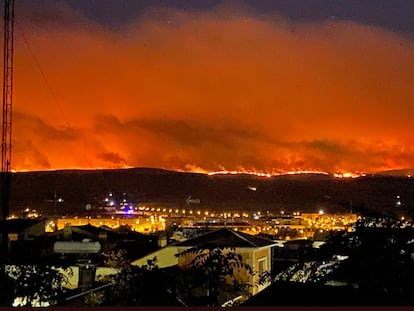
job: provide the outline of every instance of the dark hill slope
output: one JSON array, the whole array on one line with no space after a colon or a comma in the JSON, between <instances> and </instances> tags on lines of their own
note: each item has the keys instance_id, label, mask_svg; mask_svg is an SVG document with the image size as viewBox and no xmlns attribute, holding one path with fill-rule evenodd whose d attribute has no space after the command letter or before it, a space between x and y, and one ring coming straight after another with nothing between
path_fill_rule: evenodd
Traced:
<instances>
[{"instance_id":1,"label":"dark hill slope","mask_svg":"<svg viewBox=\"0 0 414 311\"><path fill-rule=\"evenodd\" d=\"M348 211L351 200L354 210L377 211L386 211L396 213L407 212L414 208L414 179L388 176L372 176L355 179L338 179L325 175L312 174L281 176L267 178L248 175L218 175L212 176L201 174L176 172L157 169L136 168L119 170L73 170L15 173L12 178L12 208L31 207L38 208L53 207L54 193L66 200L62 206L69 211L81 211L86 203L98 204L110 190L117 196L127 192L129 201L167 204L180 207L186 205L186 199L189 195L202 201L200 207L277 210L282 209L317 211L321 208L333 211ZM399 209L395 208L396 195L401 195L402 205Z\"/></svg>"}]
</instances>

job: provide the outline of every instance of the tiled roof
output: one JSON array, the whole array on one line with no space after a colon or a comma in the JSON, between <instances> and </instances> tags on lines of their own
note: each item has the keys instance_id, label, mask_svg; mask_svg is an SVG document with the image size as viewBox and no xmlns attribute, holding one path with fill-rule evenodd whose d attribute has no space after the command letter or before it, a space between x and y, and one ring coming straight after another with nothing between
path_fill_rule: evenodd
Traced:
<instances>
[{"instance_id":1,"label":"tiled roof","mask_svg":"<svg viewBox=\"0 0 414 311\"><path fill-rule=\"evenodd\" d=\"M211 244L223 247L245 247L256 248L273 245L275 242L271 240L261 237L251 235L240 232L237 232L228 228L224 228L215 230L189 240L184 241L176 244L177 247L183 246L187 247L188 246L193 247L202 245L207 244Z\"/></svg>"}]
</instances>

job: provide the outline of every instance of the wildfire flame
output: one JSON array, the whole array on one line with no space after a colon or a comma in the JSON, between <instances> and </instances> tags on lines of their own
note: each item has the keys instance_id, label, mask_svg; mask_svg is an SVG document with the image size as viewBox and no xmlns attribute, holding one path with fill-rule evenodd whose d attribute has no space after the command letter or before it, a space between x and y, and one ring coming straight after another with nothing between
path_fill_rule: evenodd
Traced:
<instances>
[{"instance_id":1,"label":"wildfire flame","mask_svg":"<svg viewBox=\"0 0 414 311\"><path fill-rule=\"evenodd\" d=\"M261 177L272 177L273 175L269 173L258 172L250 171L232 171L220 170L222 171L209 172L208 175L238 175L242 174L253 175Z\"/></svg>"},{"instance_id":2,"label":"wildfire flame","mask_svg":"<svg viewBox=\"0 0 414 311\"><path fill-rule=\"evenodd\" d=\"M336 178L356 178L361 177L367 174L360 172L346 172L338 171L332 174L324 171L316 170L308 170L286 171L277 171L275 170L270 172L262 171L257 171L249 169L240 168L236 170L229 170L223 169L216 171L208 171L197 166L187 165L185 170L179 169L175 170L181 172L186 172L206 174L211 176L218 175L249 175L268 178L275 176L295 175L306 174L314 174L331 175ZM29 170L21 169L11 169L12 173L21 172L26 172ZM122 169L126 169L133 168L132 166L123 166ZM48 169L47 171L54 171L60 169ZM81 170L86 168L71 168L77 170L77 169ZM98 170L103 168L93 168Z\"/></svg>"},{"instance_id":3,"label":"wildfire flame","mask_svg":"<svg viewBox=\"0 0 414 311\"><path fill-rule=\"evenodd\" d=\"M267 177L278 176L291 175L310 174L314 174L331 175L330 173L324 171L312 170L300 170L296 171L276 172L269 173L265 172L259 172L248 170L235 170L233 171L222 170L218 171L208 172L207 174L211 176L216 175L242 175L240 174L248 175L252 175L260 177ZM333 175L336 178L357 178L365 175L364 173L358 172L335 172Z\"/></svg>"},{"instance_id":4,"label":"wildfire flame","mask_svg":"<svg viewBox=\"0 0 414 311\"><path fill-rule=\"evenodd\" d=\"M335 174L334 172L334 177L339 178L356 178L360 177L365 176L365 173L357 172L343 172L345 173L340 172L336 172Z\"/></svg>"}]
</instances>

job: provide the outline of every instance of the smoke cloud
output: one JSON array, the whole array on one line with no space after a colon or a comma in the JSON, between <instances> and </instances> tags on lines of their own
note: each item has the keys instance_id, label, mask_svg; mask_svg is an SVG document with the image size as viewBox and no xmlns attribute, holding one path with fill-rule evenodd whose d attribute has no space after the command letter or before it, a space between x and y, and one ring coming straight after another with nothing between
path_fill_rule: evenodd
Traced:
<instances>
[{"instance_id":1,"label":"smoke cloud","mask_svg":"<svg viewBox=\"0 0 414 311\"><path fill-rule=\"evenodd\" d=\"M294 22L281 16L260 14L244 6L228 4L202 11L184 11L168 8L152 8L121 29L105 28L59 2L41 10L34 4L21 7L16 13L15 79L14 94L13 167L17 170L33 170L71 168L108 168L134 166L206 171L245 169L271 172L298 170L347 171L368 171L414 167L413 145L414 83L414 43L412 38L376 27L350 22L333 20L309 23Z\"/></svg>"}]
</instances>

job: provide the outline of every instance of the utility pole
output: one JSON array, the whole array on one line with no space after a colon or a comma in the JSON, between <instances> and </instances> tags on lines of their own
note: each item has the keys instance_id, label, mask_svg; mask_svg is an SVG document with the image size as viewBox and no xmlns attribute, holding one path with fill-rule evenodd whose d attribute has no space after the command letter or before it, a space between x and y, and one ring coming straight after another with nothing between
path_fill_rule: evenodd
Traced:
<instances>
[{"instance_id":1,"label":"utility pole","mask_svg":"<svg viewBox=\"0 0 414 311\"><path fill-rule=\"evenodd\" d=\"M6 223L7 217L9 213L10 193L10 180L11 176L10 172L11 166L11 148L12 126L12 99L13 77L13 47L14 13L14 0L5 0L4 5L4 42L3 81L3 93L2 126L2 140L1 177L1 181L2 227L2 247L3 255L6 256L8 249L8 235Z\"/></svg>"}]
</instances>

